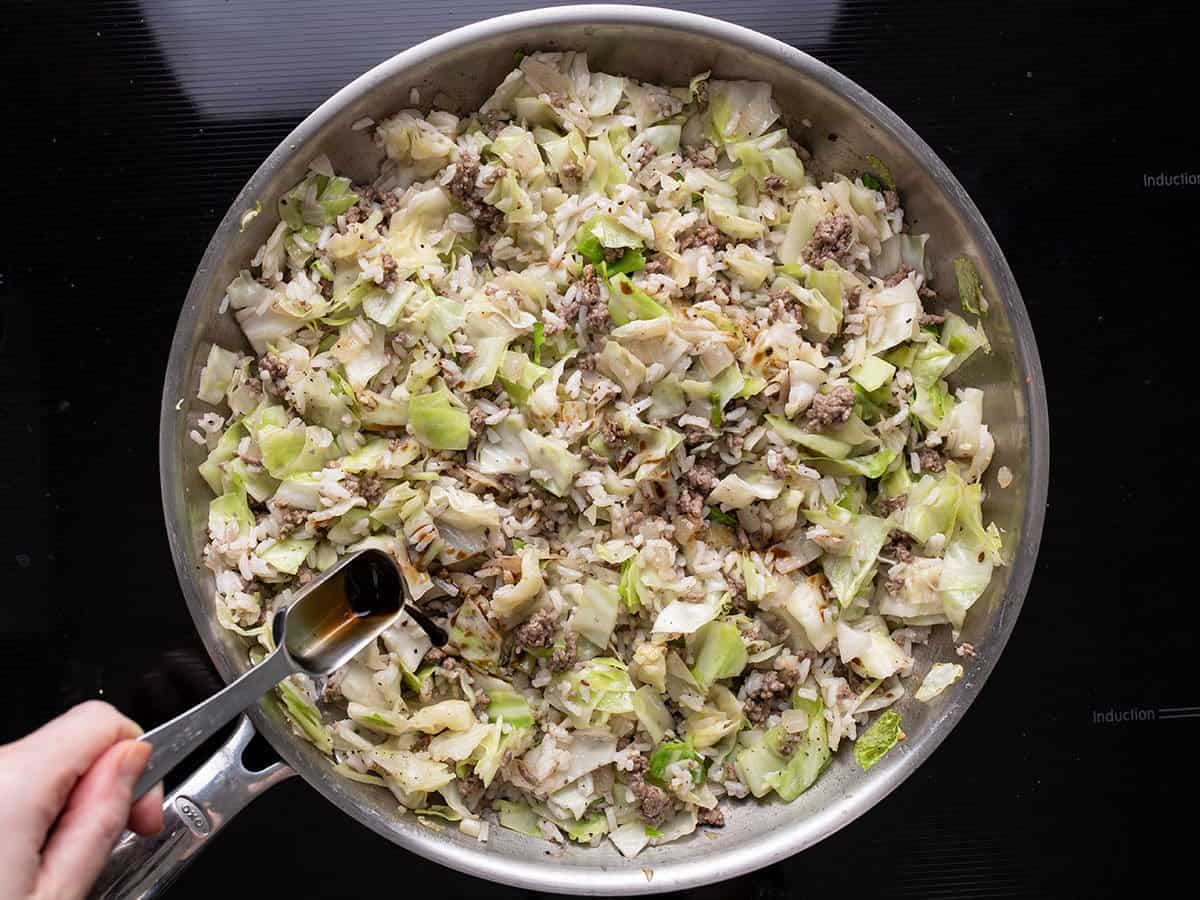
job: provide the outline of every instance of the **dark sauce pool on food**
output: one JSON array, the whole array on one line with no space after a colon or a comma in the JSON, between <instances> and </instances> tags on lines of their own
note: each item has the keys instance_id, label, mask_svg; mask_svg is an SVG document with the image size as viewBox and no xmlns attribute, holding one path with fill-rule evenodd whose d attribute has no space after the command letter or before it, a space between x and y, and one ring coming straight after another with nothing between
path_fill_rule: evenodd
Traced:
<instances>
[{"instance_id":1,"label":"dark sauce pool on food","mask_svg":"<svg viewBox=\"0 0 1200 900\"><path fill-rule=\"evenodd\" d=\"M289 626L309 635L308 639L300 642L305 648L296 660L315 672L331 668L331 654L343 632L350 627L356 629L392 620L402 607L415 619L437 647L447 642L446 633L411 604L402 604L405 593L401 573L393 560L383 551L373 549L364 551L304 593L303 601L294 605L288 616L294 616Z\"/></svg>"}]
</instances>

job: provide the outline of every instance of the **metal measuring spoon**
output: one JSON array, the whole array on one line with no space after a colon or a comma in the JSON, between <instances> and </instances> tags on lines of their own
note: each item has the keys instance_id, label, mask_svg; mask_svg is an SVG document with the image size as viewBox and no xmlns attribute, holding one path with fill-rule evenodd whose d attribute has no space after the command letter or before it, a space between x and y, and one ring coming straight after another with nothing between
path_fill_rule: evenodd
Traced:
<instances>
[{"instance_id":1,"label":"metal measuring spoon","mask_svg":"<svg viewBox=\"0 0 1200 900\"><path fill-rule=\"evenodd\" d=\"M143 795L201 743L290 674L326 675L341 667L383 633L406 610L439 647L447 642L446 633L408 602L405 582L393 558L381 550L367 549L341 559L302 589L289 607L277 614L272 626L277 648L264 660L204 702L142 736L154 748L147 766L134 791L134 799Z\"/></svg>"}]
</instances>

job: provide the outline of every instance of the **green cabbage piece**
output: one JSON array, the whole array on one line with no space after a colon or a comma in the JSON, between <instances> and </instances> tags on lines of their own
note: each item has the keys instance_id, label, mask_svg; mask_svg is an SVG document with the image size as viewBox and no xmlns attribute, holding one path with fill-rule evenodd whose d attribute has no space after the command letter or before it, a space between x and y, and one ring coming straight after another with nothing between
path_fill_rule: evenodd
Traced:
<instances>
[{"instance_id":1,"label":"green cabbage piece","mask_svg":"<svg viewBox=\"0 0 1200 900\"><path fill-rule=\"evenodd\" d=\"M675 729L674 720L660 693L651 685L645 684L638 688L632 699L632 706L639 721L655 742L661 741L666 733Z\"/></svg>"},{"instance_id":2,"label":"green cabbage piece","mask_svg":"<svg viewBox=\"0 0 1200 900\"><path fill-rule=\"evenodd\" d=\"M712 142L720 146L726 143L739 141L760 136L779 118L780 113L772 98L770 84L763 82L709 80L708 85L708 133Z\"/></svg>"},{"instance_id":3,"label":"green cabbage piece","mask_svg":"<svg viewBox=\"0 0 1200 900\"><path fill-rule=\"evenodd\" d=\"M601 812L597 812L586 818L578 820L553 820L567 835L571 840L578 843L591 844L608 832L608 824L606 816Z\"/></svg>"},{"instance_id":4,"label":"green cabbage piece","mask_svg":"<svg viewBox=\"0 0 1200 900\"><path fill-rule=\"evenodd\" d=\"M644 246L641 237L608 214L597 214L580 226L575 235L576 251L591 263L600 264L604 262L604 253L605 249L640 248Z\"/></svg>"},{"instance_id":5,"label":"green cabbage piece","mask_svg":"<svg viewBox=\"0 0 1200 900\"><path fill-rule=\"evenodd\" d=\"M490 623L474 599L467 598L450 619L449 638L463 658L486 669L494 668L499 662L502 645L502 637Z\"/></svg>"},{"instance_id":6,"label":"green cabbage piece","mask_svg":"<svg viewBox=\"0 0 1200 900\"><path fill-rule=\"evenodd\" d=\"M830 298L819 290L803 286L790 274L786 272L777 276L772 283L770 292L787 291L803 305L803 317L810 333L818 339L828 338L838 333L841 327L842 311L839 293Z\"/></svg>"},{"instance_id":7,"label":"green cabbage piece","mask_svg":"<svg viewBox=\"0 0 1200 900\"><path fill-rule=\"evenodd\" d=\"M848 371L849 376L865 390L869 392L877 390L890 381L897 370L895 366L888 362L875 356L868 356L860 363Z\"/></svg>"},{"instance_id":8,"label":"green cabbage piece","mask_svg":"<svg viewBox=\"0 0 1200 900\"><path fill-rule=\"evenodd\" d=\"M948 352L953 354L953 358L945 368L942 374L947 375L955 371L977 350L982 349L986 352L990 352L990 345L981 325L971 326L961 317L947 311L940 336L940 340Z\"/></svg>"},{"instance_id":9,"label":"green cabbage piece","mask_svg":"<svg viewBox=\"0 0 1200 900\"><path fill-rule=\"evenodd\" d=\"M365 519L369 519L371 515L367 509L360 507L356 507L347 511L329 530L326 535L327 539L334 544L346 546L356 543L360 539L360 535L354 530L358 523Z\"/></svg>"},{"instance_id":10,"label":"green cabbage piece","mask_svg":"<svg viewBox=\"0 0 1200 900\"><path fill-rule=\"evenodd\" d=\"M413 313L410 320L414 326L423 329L425 334L434 345L446 348L450 334L464 325L466 316L464 303L436 295L427 298L420 308Z\"/></svg>"},{"instance_id":11,"label":"green cabbage piece","mask_svg":"<svg viewBox=\"0 0 1200 900\"><path fill-rule=\"evenodd\" d=\"M639 249L628 249L619 259L612 263L602 261L599 266L602 277L609 278L615 275L636 272L645 268L646 263L643 251Z\"/></svg>"},{"instance_id":12,"label":"green cabbage piece","mask_svg":"<svg viewBox=\"0 0 1200 900\"><path fill-rule=\"evenodd\" d=\"M201 371L198 399L214 405L222 402L233 378L239 355L213 344L210 350L205 367Z\"/></svg>"},{"instance_id":13,"label":"green cabbage piece","mask_svg":"<svg viewBox=\"0 0 1200 900\"><path fill-rule=\"evenodd\" d=\"M217 444L210 452L204 463L200 464L198 470L215 495L224 493L224 480L222 474L222 465L235 458L240 441L248 432L241 422L231 422L219 439Z\"/></svg>"},{"instance_id":14,"label":"green cabbage piece","mask_svg":"<svg viewBox=\"0 0 1200 900\"><path fill-rule=\"evenodd\" d=\"M812 433L805 431L781 416L767 414L765 418L770 427L783 439L796 443L821 456L831 459L844 459L852 451L852 445L822 433Z\"/></svg>"},{"instance_id":15,"label":"green cabbage piece","mask_svg":"<svg viewBox=\"0 0 1200 900\"><path fill-rule=\"evenodd\" d=\"M693 761L698 764L692 770L693 781L697 787L703 784L706 776L707 762L694 748L690 743L683 741L670 741L660 744L653 750L649 758L646 776L648 780L663 787L667 785L666 769L678 761Z\"/></svg>"},{"instance_id":16,"label":"green cabbage piece","mask_svg":"<svg viewBox=\"0 0 1200 900\"><path fill-rule=\"evenodd\" d=\"M263 464L271 476L281 480L298 473L315 471L323 467L326 462L336 458L340 451L329 430L319 426L307 426L303 428L266 426L259 431L257 438L261 451Z\"/></svg>"},{"instance_id":17,"label":"green cabbage piece","mask_svg":"<svg viewBox=\"0 0 1200 900\"><path fill-rule=\"evenodd\" d=\"M487 711L490 722L502 721L517 728L530 727L534 724L533 716L525 697L510 688L506 689L489 687L488 692L489 701Z\"/></svg>"},{"instance_id":18,"label":"green cabbage piece","mask_svg":"<svg viewBox=\"0 0 1200 900\"><path fill-rule=\"evenodd\" d=\"M945 382L939 380L928 384L917 383L915 387L915 396L910 408L913 416L929 429L938 428L955 403Z\"/></svg>"},{"instance_id":19,"label":"green cabbage piece","mask_svg":"<svg viewBox=\"0 0 1200 900\"><path fill-rule=\"evenodd\" d=\"M930 702L945 690L963 677L964 670L961 664L935 663L928 672L915 693L915 699L921 702Z\"/></svg>"},{"instance_id":20,"label":"green cabbage piece","mask_svg":"<svg viewBox=\"0 0 1200 900\"><path fill-rule=\"evenodd\" d=\"M463 372L463 390L472 391L491 385L495 379L508 348L509 340L502 336L487 336L474 339L475 355Z\"/></svg>"},{"instance_id":21,"label":"green cabbage piece","mask_svg":"<svg viewBox=\"0 0 1200 900\"><path fill-rule=\"evenodd\" d=\"M301 733L322 752L328 755L333 754L333 740L322 720L320 712L289 680L283 680L276 688L287 716Z\"/></svg>"},{"instance_id":22,"label":"green cabbage piece","mask_svg":"<svg viewBox=\"0 0 1200 900\"><path fill-rule=\"evenodd\" d=\"M711 407L711 417L714 421L714 425L719 427L725 407L733 399L740 396L746 385L746 380L736 362L723 369L711 382L710 386L709 399Z\"/></svg>"},{"instance_id":23,"label":"green cabbage piece","mask_svg":"<svg viewBox=\"0 0 1200 900\"><path fill-rule=\"evenodd\" d=\"M695 663L691 670L692 676L705 692L718 680L737 676L744 670L748 660L748 655L740 631L732 621L723 620L707 623L697 633L697 646L695 652Z\"/></svg>"},{"instance_id":24,"label":"green cabbage piece","mask_svg":"<svg viewBox=\"0 0 1200 900\"><path fill-rule=\"evenodd\" d=\"M943 565L937 587L944 611L951 624L956 637L961 629L967 612L982 595L990 583L994 568L999 560L999 533L992 524L981 539L961 527L947 545L943 555Z\"/></svg>"},{"instance_id":25,"label":"green cabbage piece","mask_svg":"<svg viewBox=\"0 0 1200 900\"><path fill-rule=\"evenodd\" d=\"M501 384L513 402L520 406L526 405L535 387L551 370L532 361L523 353L508 350L504 355L498 374Z\"/></svg>"},{"instance_id":26,"label":"green cabbage piece","mask_svg":"<svg viewBox=\"0 0 1200 900\"><path fill-rule=\"evenodd\" d=\"M411 397L409 401L409 426L413 435L423 445L435 450L465 450L469 444L471 436L468 413L452 404L450 392L443 387L436 391Z\"/></svg>"},{"instance_id":27,"label":"green cabbage piece","mask_svg":"<svg viewBox=\"0 0 1200 900\"><path fill-rule=\"evenodd\" d=\"M748 218L743 215L735 199L712 190L705 190L702 195L705 208L711 222L722 232L740 240L758 240L765 232L765 226L760 222Z\"/></svg>"},{"instance_id":28,"label":"green cabbage piece","mask_svg":"<svg viewBox=\"0 0 1200 900\"><path fill-rule=\"evenodd\" d=\"M878 763L901 739L900 716L893 710L886 710L856 741L854 747L854 758L862 769L868 770Z\"/></svg>"},{"instance_id":29,"label":"green cabbage piece","mask_svg":"<svg viewBox=\"0 0 1200 900\"><path fill-rule=\"evenodd\" d=\"M611 279L608 304L610 315L615 325L620 326L635 320L651 319L669 315L668 311L633 284L626 274L620 272Z\"/></svg>"},{"instance_id":30,"label":"green cabbage piece","mask_svg":"<svg viewBox=\"0 0 1200 900\"><path fill-rule=\"evenodd\" d=\"M771 791L789 761L777 751L777 736L782 734L782 729L774 729L766 734L755 732L744 733L742 740L754 741L738 751L734 757L734 767L740 779L756 798L763 798ZM772 738L768 742L768 734Z\"/></svg>"},{"instance_id":31,"label":"green cabbage piece","mask_svg":"<svg viewBox=\"0 0 1200 900\"><path fill-rule=\"evenodd\" d=\"M634 712L633 701L634 688L626 667L620 660L609 657L597 657L557 677L555 683L567 687L564 693L561 688L546 692L547 699L567 714L576 728L601 727L611 715Z\"/></svg>"},{"instance_id":32,"label":"green cabbage piece","mask_svg":"<svg viewBox=\"0 0 1200 900\"><path fill-rule=\"evenodd\" d=\"M613 340L607 340L601 352L596 359L597 367L620 385L625 396L630 399L635 395L646 375L646 367L640 359Z\"/></svg>"},{"instance_id":33,"label":"green cabbage piece","mask_svg":"<svg viewBox=\"0 0 1200 900\"><path fill-rule=\"evenodd\" d=\"M507 222L514 225L527 224L533 221L535 214L532 201L528 193L521 185L513 171L508 171L491 189L483 201L504 213Z\"/></svg>"},{"instance_id":34,"label":"green cabbage piece","mask_svg":"<svg viewBox=\"0 0 1200 900\"><path fill-rule=\"evenodd\" d=\"M412 282L403 282L392 293L367 283L360 299L356 298L366 316L389 330L396 328L409 301L415 298L420 291L420 286Z\"/></svg>"},{"instance_id":35,"label":"green cabbage piece","mask_svg":"<svg viewBox=\"0 0 1200 900\"><path fill-rule=\"evenodd\" d=\"M317 542L311 539L302 539L290 538L285 540L279 541L264 551L255 551L257 555L280 572L291 575L295 575Z\"/></svg>"},{"instance_id":36,"label":"green cabbage piece","mask_svg":"<svg viewBox=\"0 0 1200 900\"><path fill-rule=\"evenodd\" d=\"M808 460L809 463L826 474L858 475L871 479L880 478L891 466L898 456L897 452L887 448L881 448L873 453L848 459L834 460Z\"/></svg>"},{"instance_id":37,"label":"green cabbage piece","mask_svg":"<svg viewBox=\"0 0 1200 900\"><path fill-rule=\"evenodd\" d=\"M710 522L717 522L729 528L738 528L738 523L737 517L732 516L726 512L722 511L714 506L708 506L706 514L703 515Z\"/></svg>"},{"instance_id":38,"label":"green cabbage piece","mask_svg":"<svg viewBox=\"0 0 1200 900\"><path fill-rule=\"evenodd\" d=\"M948 536L952 533L963 493L964 484L954 471L949 470L940 477L929 474L922 476L910 489L901 524L902 529L923 544L936 534Z\"/></svg>"},{"instance_id":39,"label":"green cabbage piece","mask_svg":"<svg viewBox=\"0 0 1200 900\"><path fill-rule=\"evenodd\" d=\"M960 302L964 310L976 315L980 315L984 305L981 282L974 264L969 258L960 257L953 260Z\"/></svg>"},{"instance_id":40,"label":"green cabbage piece","mask_svg":"<svg viewBox=\"0 0 1200 900\"><path fill-rule=\"evenodd\" d=\"M570 452L563 446L553 440L528 429L520 431L519 437L528 455L532 469L544 474L534 476L545 488L556 496L562 497L568 492L576 476L587 468L586 462L580 457Z\"/></svg>"},{"instance_id":41,"label":"green cabbage piece","mask_svg":"<svg viewBox=\"0 0 1200 900\"><path fill-rule=\"evenodd\" d=\"M350 179L342 177L331 177L314 174L305 179L281 197L278 204L279 217L294 230L299 230L307 226L321 227L331 224L358 201L358 195L352 192Z\"/></svg>"},{"instance_id":42,"label":"green cabbage piece","mask_svg":"<svg viewBox=\"0 0 1200 900\"><path fill-rule=\"evenodd\" d=\"M545 340L545 328L544 323L539 321L534 324L532 335L532 350L531 357L534 364L541 365L541 353Z\"/></svg>"},{"instance_id":43,"label":"green cabbage piece","mask_svg":"<svg viewBox=\"0 0 1200 900\"><path fill-rule=\"evenodd\" d=\"M808 704L809 725L804 734L803 742L793 752L788 764L774 780L774 789L783 802L791 802L814 783L831 759L832 754L829 746L827 728L820 701ZM795 707L802 705L794 702Z\"/></svg>"},{"instance_id":44,"label":"green cabbage piece","mask_svg":"<svg viewBox=\"0 0 1200 900\"><path fill-rule=\"evenodd\" d=\"M619 592L611 586L595 579L588 579L584 584L581 598L575 609L571 619L571 628L598 648L607 647L617 620L619 603Z\"/></svg>"},{"instance_id":45,"label":"green cabbage piece","mask_svg":"<svg viewBox=\"0 0 1200 900\"><path fill-rule=\"evenodd\" d=\"M640 573L636 555L625 560L622 565L618 587L618 593L622 602L630 613L636 613L642 607Z\"/></svg>"},{"instance_id":46,"label":"green cabbage piece","mask_svg":"<svg viewBox=\"0 0 1200 900\"><path fill-rule=\"evenodd\" d=\"M844 535L846 545L844 554L824 553L821 558L822 568L841 607L846 608L873 577L877 557L888 537L891 527L887 520L866 515L855 515L834 506L824 512L806 511L806 516L814 523Z\"/></svg>"},{"instance_id":47,"label":"green cabbage piece","mask_svg":"<svg viewBox=\"0 0 1200 900\"><path fill-rule=\"evenodd\" d=\"M236 481L230 491L209 501L208 529L212 533L221 533L231 523L237 526L239 535L244 536L254 527L254 517L249 508L246 491L240 481Z\"/></svg>"},{"instance_id":48,"label":"green cabbage piece","mask_svg":"<svg viewBox=\"0 0 1200 900\"><path fill-rule=\"evenodd\" d=\"M487 149L502 160L508 168L516 170L522 178L532 181L544 173L543 163L537 146L531 133L525 129L514 125L508 125L499 132Z\"/></svg>"},{"instance_id":49,"label":"green cabbage piece","mask_svg":"<svg viewBox=\"0 0 1200 900\"><path fill-rule=\"evenodd\" d=\"M533 838L545 839L545 835L541 831L539 825L540 817L526 804L504 800L495 801L495 806L499 813L499 821L502 827Z\"/></svg>"},{"instance_id":50,"label":"green cabbage piece","mask_svg":"<svg viewBox=\"0 0 1200 900\"><path fill-rule=\"evenodd\" d=\"M798 744L793 737L791 754L784 752L789 735L781 725L761 734L751 732L749 742L734 756L734 767L754 796L761 798L773 790L786 802L791 802L814 783L831 758L826 725L820 701L794 700L793 706L808 712L809 724Z\"/></svg>"},{"instance_id":51,"label":"green cabbage piece","mask_svg":"<svg viewBox=\"0 0 1200 900\"><path fill-rule=\"evenodd\" d=\"M804 247L812 240L817 223L825 216L825 211L818 199L805 197L798 200L791 212L791 216L783 243L780 247L777 256L784 266L798 266L802 261L801 253Z\"/></svg>"}]
</instances>

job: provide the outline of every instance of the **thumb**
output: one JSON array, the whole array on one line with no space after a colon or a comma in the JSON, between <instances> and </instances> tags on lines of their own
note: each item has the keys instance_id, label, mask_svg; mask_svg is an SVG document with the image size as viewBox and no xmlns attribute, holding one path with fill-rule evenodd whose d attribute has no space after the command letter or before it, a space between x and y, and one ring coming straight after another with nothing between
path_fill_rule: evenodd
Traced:
<instances>
[{"instance_id":1,"label":"thumb","mask_svg":"<svg viewBox=\"0 0 1200 900\"><path fill-rule=\"evenodd\" d=\"M141 741L122 741L108 749L77 783L43 851L38 894L67 900L84 897L98 875L130 815L133 789L151 754L151 745Z\"/></svg>"}]
</instances>

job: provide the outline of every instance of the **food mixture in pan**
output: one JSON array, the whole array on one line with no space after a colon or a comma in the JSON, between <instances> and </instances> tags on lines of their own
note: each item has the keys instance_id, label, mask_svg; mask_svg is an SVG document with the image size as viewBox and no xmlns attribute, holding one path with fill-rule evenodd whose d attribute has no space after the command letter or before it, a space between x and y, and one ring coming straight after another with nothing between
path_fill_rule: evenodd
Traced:
<instances>
[{"instance_id":1,"label":"food mixture in pan","mask_svg":"<svg viewBox=\"0 0 1200 900\"><path fill-rule=\"evenodd\" d=\"M394 555L417 605L451 635L441 649L407 616L349 665L321 683L294 675L279 690L295 726L347 778L382 786L425 822L487 839L487 811L505 827L548 841L613 842L625 856L724 822L745 798L794 799L813 784L843 743L866 770L905 737L893 706L910 691L926 703L964 674L959 659L916 665L912 653L939 626L957 631L1001 562L1001 536L980 511L994 441L982 419L983 393L954 375L975 352L988 352L979 279L968 260L958 260L955 303L945 303L926 280L926 235L911 234L887 169L814 181L808 154L783 127L768 84L695 77L684 87L664 87L591 71L580 53L528 54L476 114L406 109L379 123L363 119L386 159L373 184L354 184L319 157L304 180L278 199L279 225L230 287L222 310L238 320L254 355L213 346L198 395L213 406L190 435L209 452L200 470L213 489L206 552L222 625L252 639L252 657L271 648L270 616L341 554L372 546Z\"/></svg>"}]
</instances>

